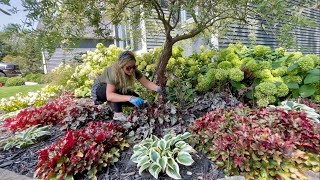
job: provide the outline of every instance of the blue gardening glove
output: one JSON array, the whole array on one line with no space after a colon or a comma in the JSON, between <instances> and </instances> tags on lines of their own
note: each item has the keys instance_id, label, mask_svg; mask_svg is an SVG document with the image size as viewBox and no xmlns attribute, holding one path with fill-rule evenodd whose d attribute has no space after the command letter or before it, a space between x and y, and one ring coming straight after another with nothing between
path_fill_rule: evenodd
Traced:
<instances>
[{"instance_id":1,"label":"blue gardening glove","mask_svg":"<svg viewBox=\"0 0 320 180\"><path fill-rule=\"evenodd\" d=\"M157 86L156 91L157 92L161 94L163 96L167 96L166 90L164 87L163 89L159 86Z\"/></svg>"},{"instance_id":2,"label":"blue gardening glove","mask_svg":"<svg viewBox=\"0 0 320 180\"><path fill-rule=\"evenodd\" d=\"M144 102L141 98L133 96L132 96L129 101L131 103L139 109L143 106Z\"/></svg>"}]
</instances>

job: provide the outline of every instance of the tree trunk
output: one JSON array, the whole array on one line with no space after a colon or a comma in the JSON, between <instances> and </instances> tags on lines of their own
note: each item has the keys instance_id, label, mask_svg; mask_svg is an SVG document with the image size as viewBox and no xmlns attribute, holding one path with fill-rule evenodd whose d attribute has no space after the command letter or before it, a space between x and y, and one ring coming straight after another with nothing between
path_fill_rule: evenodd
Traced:
<instances>
[{"instance_id":1,"label":"tree trunk","mask_svg":"<svg viewBox=\"0 0 320 180\"><path fill-rule=\"evenodd\" d=\"M160 57L155 74L156 74L156 81L158 85L162 88L165 88L167 80L167 77L165 76L165 72L168 62L172 55L172 50L173 44L171 40L171 38L170 38L165 41L164 48L160 56ZM160 107L164 107L164 105L166 101L165 97L161 96L160 97L159 99ZM163 110L164 112L164 109Z\"/></svg>"},{"instance_id":2,"label":"tree trunk","mask_svg":"<svg viewBox=\"0 0 320 180\"><path fill-rule=\"evenodd\" d=\"M156 81L161 87L165 87L167 79L165 75L166 66L167 66L169 60L172 55L172 49L173 45L172 41L167 39L165 42L163 51L162 52L160 56L160 57L155 74L156 74Z\"/></svg>"}]
</instances>

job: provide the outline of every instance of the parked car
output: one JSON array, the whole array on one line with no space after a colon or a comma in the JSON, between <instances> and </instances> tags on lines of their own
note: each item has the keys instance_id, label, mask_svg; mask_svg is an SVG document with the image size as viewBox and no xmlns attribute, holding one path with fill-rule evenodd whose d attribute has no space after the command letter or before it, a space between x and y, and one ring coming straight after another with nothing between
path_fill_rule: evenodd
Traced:
<instances>
[{"instance_id":1,"label":"parked car","mask_svg":"<svg viewBox=\"0 0 320 180\"><path fill-rule=\"evenodd\" d=\"M10 63L0 63L0 77L11 77L22 76L22 74L20 70L18 65Z\"/></svg>"}]
</instances>

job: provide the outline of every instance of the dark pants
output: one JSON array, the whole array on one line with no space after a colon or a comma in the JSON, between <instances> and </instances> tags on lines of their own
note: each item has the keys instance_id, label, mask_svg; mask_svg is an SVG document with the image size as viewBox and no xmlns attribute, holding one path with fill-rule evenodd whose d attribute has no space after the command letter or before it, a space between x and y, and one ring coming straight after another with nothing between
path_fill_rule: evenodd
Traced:
<instances>
[{"instance_id":1,"label":"dark pants","mask_svg":"<svg viewBox=\"0 0 320 180\"><path fill-rule=\"evenodd\" d=\"M95 105L101 104L105 102L107 102L106 92L106 88L107 84L105 83L95 83L92 88L91 92L93 100ZM125 106L132 106L134 105L129 102L108 102L111 106L114 112L122 112L122 107ZM116 91L117 94L125 95L129 95L139 97L139 95L133 91L129 90L124 94L119 91Z\"/></svg>"}]
</instances>

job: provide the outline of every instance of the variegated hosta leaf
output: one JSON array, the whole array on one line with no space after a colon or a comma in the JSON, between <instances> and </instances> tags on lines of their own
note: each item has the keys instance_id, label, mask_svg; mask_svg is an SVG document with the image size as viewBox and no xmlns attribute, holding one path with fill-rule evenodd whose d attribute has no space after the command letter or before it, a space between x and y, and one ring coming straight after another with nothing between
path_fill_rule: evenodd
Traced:
<instances>
[{"instance_id":1,"label":"variegated hosta leaf","mask_svg":"<svg viewBox=\"0 0 320 180\"><path fill-rule=\"evenodd\" d=\"M167 144L165 140L164 139L160 139L162 140L158 141L158 146L161 150L165 150L166 148L166 144Z\"/></svg>"},{"instance_id":2,"label":"variegated hosta leaf","mask_svg":"<svg viewBox=\"0 0 320 180\"><path fill-rule=\"evenodd\" d=\"M162 138L167 141L171 139L172 139L173 135L173 133L172 135L171 133L166 135Z\"/></svg>"},{"instance_id":3,"label":"variegated hosta leaf","mask_svg":"<svg viewBox=\"0 0 320 180\"><path fill-rule=\"evenodd\" d=\"M191 133L187 132L185 132L182 136L181 134L181 139L179 140L184 140L192 136Z\"/></svg>"},{"instance_id":4,"label":"variegated hosta leaf","mask_svg":"<svg viewBox=\"0 0 320 180\"><path fill-rule=\"evenodd\" d=\"M146 162L144 165L143 163L139 169L139 175L141 175L144 170L148 168L151 164L151 162Z\"/></svg>"},{"instance_id":5,"label":"variegated hosta leaf","mask_svg":"<svg viewBox=\"0 0 320 180\"><path fill-rule=\"evenodd\" d=\"M179 147L178 148L188 143L184 142L185 141L178 141L175 145L175 147Z\"/></svg>"},{"instance_id":6,"label":"variegated hosta leaf","mask_svg":"<svg viewBox=\"0 0 320 180\"><path fill-rule=\"evenodd\" d=\"M158 178L158 174L160 173L161 169L160 165L156 163L155 163L151 164L151 165L148 170L149 170L150 174L156 178L157 180Z\"/></svg>"},{"instance_id":7,"label":"variegated hosta leaf","mask_svg":"<svg viewBox=\"0 0 320 180\"><path fill-rule=\"evenodd\" d=\"M143 156L140 158L137 166L139 167L140 166L143 164L145 164L145 163L150 161L150 157L148 155L144 155L146 156Z\"/></svg>"},{"instance_id":8,"label":"variegated hosta leaf","mask_svg":"<svg viewBox=\"0 0 320 180\"><path fill-rule=\"evenodd\" d=\"M172 178L177 179L181 179L180 173L179 171L179 167L178 165L173 158L169 158L168 161L168 165L166 169L166 171L167 175L171 177Z\"/></svg>"},{"instance_id":9,"label":"variegated hosta leaf","mask_svg":"<svg viewBox=\"0 0 320 180\"><path fill-rule=\"evenodd\" d=\"M151 139L154 141L156 141L160 140L157 136L153 135L151 135Z\"/></svg>"},{"instance_id":10,"label":"variegated hosta leaf","mask_svg":"<svg viewBox=\"0 0 320 180\"><path fill-rule=\"evenodd\" d=\"M130 160L134 162L134 163L138 163L140 161L141 157L146 156L144 155L148 155L148 154L140 152L141 151L136 151L138 152L133 152L135 153L131 156Z\"/></svg>"},{"instance_id":11,"label":"variegated hosta leaf","mask_svg":"<svg viewBox=\"0 0 320 180\"><path fill-rule=\"evenodd\" d=\"M190 153L196 153L196 151L192 148L193 147L188 144L184 144L186 145L182 145L180 148L182 152L183 151Z\"/></svg>"},{"instance_id":12,"label":"variegated hosta leaf","mask_svg":"<svg viewBox=\"0 0 320 180\"><path fill-rule=\"evenodd\" d=\"M152 138L148 138L144 140L138 145L141 146L145 146L143 147L149 148L154 142Z\"/></svg>"},{"instance_id":13,"label":"variegated hosta leaf","mask_svg":"<svg viewBox=\"0 0 320 180\"><path fill-rule=\"evenodd\" d=\"M165 171L167 165L168 159L166 156L163 156L163 157L159 159L158 163L161 167L163 172Z\"/></svg>"},{"instance_id":14,"label":"variegated hosta leaf","mask_svg":"<svg viewBox=\"0 0 320 180\"><path fill-rule=\"evenodd\" d=\"M179 152L176 159L178 163L182 164L183 165L188 166L193 165L191 164L195 161L191 158L193 157L187 152Z\"/></svg>"},{"instance_id":15,"label":"variegated hosta leaf","mask_svg":"<svg viewBox=\"0 0 320 180\"><path fill-rule=\"evenodd\" d=\"M157 162L160 157L160 154L156 151L153 149L151 149L149 153L149 155L150 159L154 162Z\"/></svg>"}]
</instances>

